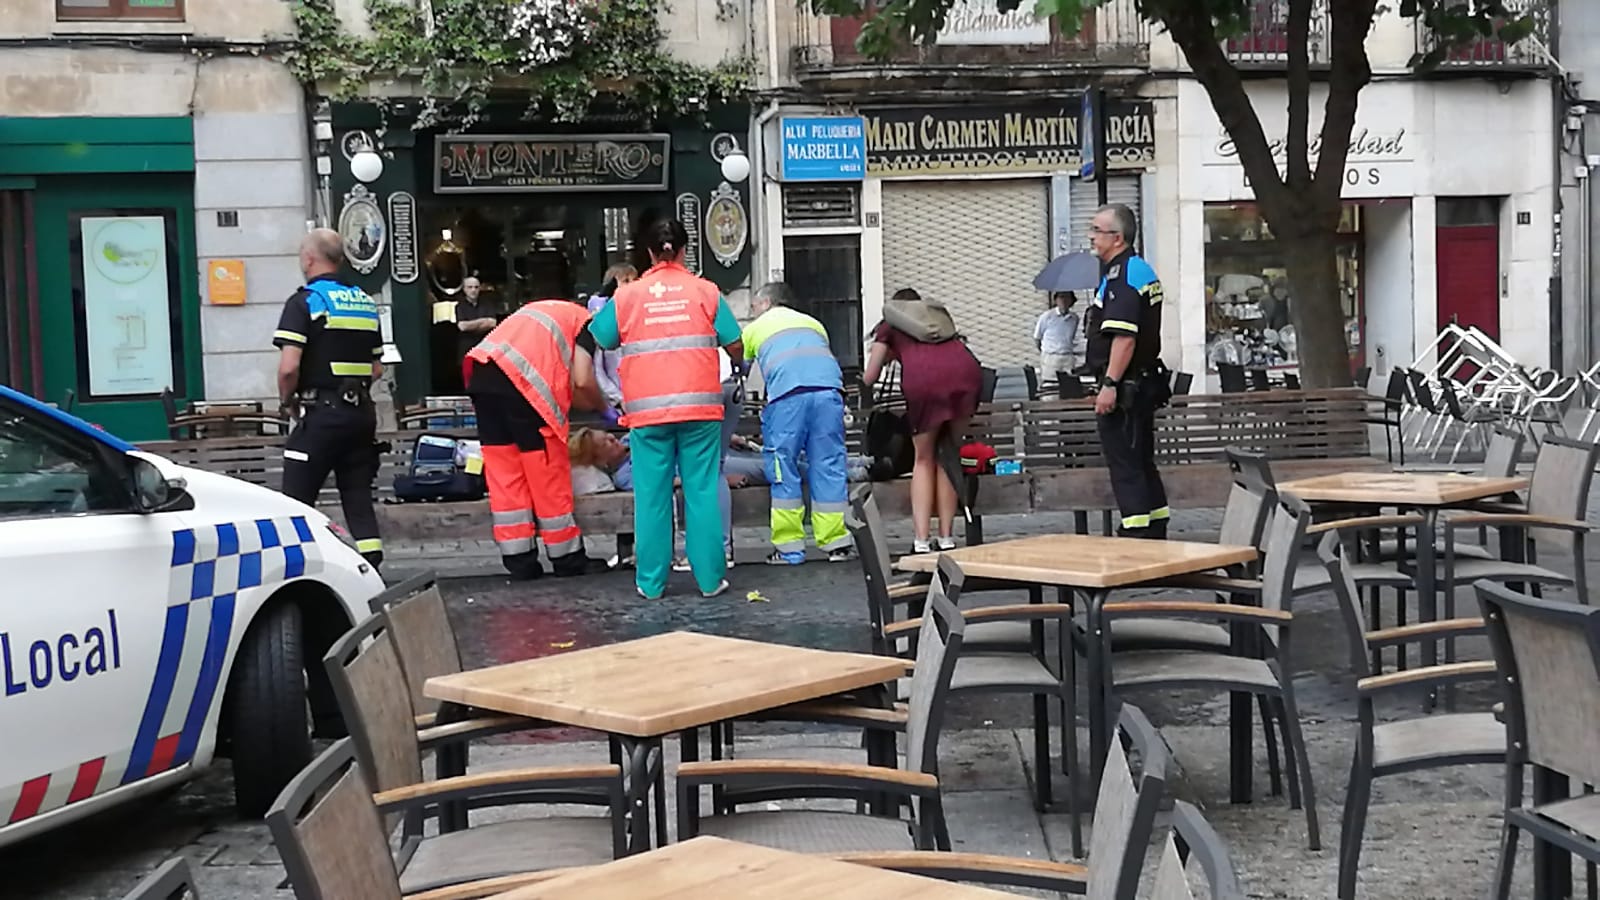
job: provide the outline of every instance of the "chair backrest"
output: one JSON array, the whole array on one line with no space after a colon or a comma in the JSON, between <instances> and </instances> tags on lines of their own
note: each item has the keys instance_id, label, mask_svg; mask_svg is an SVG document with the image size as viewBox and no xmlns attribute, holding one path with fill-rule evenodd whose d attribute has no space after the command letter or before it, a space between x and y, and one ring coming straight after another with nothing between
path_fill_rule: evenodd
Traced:
<instances>
[{"instance_id":1,"label":"chair backrest","mask_svg":"<svg viewBox=\"0 0 1600 900\"><path fill-rule=\"evenodd\" d=\"M1371 366L1360 366L1356 371L1355 380L1355 384L1362 387L1367 387L1370 383L1373 372Z\"/></svg>"},{"instance_id":2,"label":"chair backrest","mask_svg":"<svg viewBox=\"0 0 1600 900\"><path fill-rule=\"evenodd\" d=\"M192 872L187 859L183 857L176 857L165 862L128 893L122 900L200 900L200 895L194 884Z\"/></svg>"},{"instance_id":3,"label":"chair backrest","mask_svg":"<svg viewBox=\"0 0 1600 900\"><path fill-rule=\"evenodd\" d=\"M917 642L915 664L908 695L906 766L928 774L937 774L937 748L945 699L960 651L964 632L964 619L955 605L965 577L954 560L947 556L941 557L929 589Z\"/></svg>"},{"instance_id":4,"label":"chair backrest","mask_svg":"<svg viewBox=\"0 0 1600 900\"><path fill-rule=\"evenodd\" d=\"M422 782L423 776L414 712L405 673L385 615L373 615L342 636L324 656L324 663L363 770L372 780L372 791L379 792Z\"/></svg>"},{"instance_id":5,"label":"chair backrest","mask_svg":"<svg viewBox=\"0 0 1600 900\"><path fill-rule=\"evenodd\" d=\"M1271 385L1269 375L1267 371L1263 369L1251 369L1249 373L1251 388L1256 391L1267 391L1271 389Z\"/></svg>"},{"instance_id":6,"label":"chair backrest","mask_svg":"<svg viewBox=\"0 0 1600 900\"><path fill-rule=\"evenodd\" d=\"M1223 513L1218 543L1227 545L1259 547L1269 508L1269 496L1258 494L1236 483L1231 486Z\"/></svg>"},{"instance_id":7,"label":"chair backrest","mask_svg":"<svg viewBox=\"0 0 1600 900\"><path fill-rule=\"evenodd\" d=\"M1268 457L1263 453L1232 446L1224 447L1224 455L1227 460L1234 482L1260 494L1271 493L1275 488L1275 480Z\"/></svg>"},{"instance_id":8,"label":"chair backrest","mask_svg":"<svg viewBox=\"0 0 1600 900\"><path fill-rule=\"evenodd\" d=\"M420 714L436 713L441 702L425 697L424 687L428 678L462 672L462 663L453 628L434 573L428 571L387 590L371 600L370 607L374 613L384 613L410 689L413 708Z\"/></svg>"},{"instance_id":9,"label":"chair backrest","mask_svg":"<svg viewBox=\"0 0 1600 900\"><path fill-rule=\"evenodd\" d=\"M1244 895L1225 845L1215 831L1192 804L1179 800L1174 804L1172 830L1158 867L1149 900L1195 900L1188 877L1187 866L1190 861L1198 862L1208 887L1208 900L1243 900Z\"/></svg>"},{"instance_id":10,"label":"chair backrest","mask_svg":"<svg viewBox=\"0 0 1600 900\"><path fill-rule=\"evenodd\" d=\"M1557 436L1548 436L1541 443L1530 479L1527 508L1529 513L1580 521L1586 518L1592 477L1600 452L1600 445ZM1529 531L1540 553L1574 553L1575 537L1570 533L1553 529L1533 529Z\"/></svg>"},{"instance_id":11,"label":"chair backrest","mask_svg":"<svg viewBox=\"0 0 1600 900\"><path fill-rule=\"evenodd\" d=\"M1087 395L1087 391L1079 378L1068 371L1058 372L1058 395L1060 399L1084 399Z\"/></svg>"},{"instance_id":12,"label":"chair backrest","mask_svg":"<svg viewBox=\"0 0 1600 900\"><path fill-rule=\"evenodd\" d=\"M1299 555L1311 517L1311 511L1304 502L1293 496L1279 493L1267 526L1262 565L1262 607L1291 611L1294 579L1299 562ZM1276 626L1265 626L1268 634L1276 634Z\"/></svg>"},{"instance_id":13,"label":"chair backrest","mask_svg":"<svg viewBox=\"0 0 1600 900\"><path fill-rule=\"evenodd\" d=\"M1329 573L1333 590L1340 608L1341 618L1346 634L1346 641L1353 673L1357 679L1375 674L1367 648L1366 633L1358 591L1351 568L1345 559L1337 531L1330 531L1323 536L1317 548L1318 556Z\"/></svg>"},{"instance_id":14,"label":"chair backrest","mask_svg":"<svg viewBox=\"0 0 1600 900\"><path fill-rule=\"evenodd\" d=\"M1241 393L1246 391L1246 378L1243 366L1225 363L1218 363L1217 367L1222 393Z\"/></svg>"},{"instance_id":15,"label":"chair backrest","mask_svg":"<svg viewBox=\"0 0 1600 900\"><path fill-rule=\"evenodd\" d=\"M892 566L882 521L869 484L861 484L852 489L847 524L855 543L865 579L873 648L875 653L886 654L891 651L884 643L883 628L897 620L893 602L889 595L888 581Z\"/></svg>"},{"instance_id":16,"label":"chair backrest","mask_svg":"<svg viewBox=\"0 0 1600 900\"><path fill-rule=\"evenodd\" d=\"M1496 425L1489 440L1480 472L1481 477L1500 478L1514 476L1517 469L1526 438L1525 432Z\"/></svg>"},{"instance_id":17,"label":"chair backrest","mask_svg":"<svg viewBox=\"0 0 1600 900\"><path fill-rule=\"evenodd\" d=\"M1284 373L1284 387L1288 390L1301 390L1302 386L1298 375L1291 373Z\"/></svg>"},{"instance_id":18,"label":"chair backrest","mask_svg":"<svg viewBox=\"0 0 1600 900\"><path fill-rule=\"evenodd\" d=\"M1097 795L1088 858L1087 896L1109 900L1134 900L1154 820L1164 792L1168 751L1156 729L1136 706L1123 705L1118 722L1118 740L1111 742ZM1131 773L1130 754L1140 761L1138 778Z\"/></svg>"},{"instance_id":19,"label":"chair backrest","mask_svg":"<svg viewBox=\"0 0 1600 900\"><path fill-rule=\"evenodd\" d=\"M1511 761L1537 764L1590 784L1600 783L1600 707L1600 609L1567 602L1536 599L1483 580L1474 584L1481 605L1499 673L1506 686L1506 720Z\"/></svg>"},{"instance_id":20,"label":"chair backrest","mask_svg":"<svg viewBox=\"0 0 1600 900\"><path fill-rule=\"evenodd\" d=\"M402 900L395 865L366 776L355 761L352 741L348 737L335 742L287 784L265 817L298 900L333 900L337 898L361 898L365 900Z\"/></svg>"},{"instance_id":21,"label":"chair backrest","mask_svg":"<svg viewBox=\"0 0 1600 900\"><path fill-rule=\"evenodd\" d=\"M1174 395L1185 395L1189 394L1192 388L1194 377L1193 373L1180 371L1174 374L1172 386L1172 391Z\"/></svg>"},{"instance_id":22,"label":"chair backrest","mask_svg":"<svg viewBox=\"0 0 1600 900\"><path fill-rule=\"evenodd\" d=\"M1439 414L1441 410L1432 392L1427 383L1426 377L1420 372L1416 370L1408 370L1408 377L1415 401L1426 411L1433 414Z\"/></svg>"}]
</instances>

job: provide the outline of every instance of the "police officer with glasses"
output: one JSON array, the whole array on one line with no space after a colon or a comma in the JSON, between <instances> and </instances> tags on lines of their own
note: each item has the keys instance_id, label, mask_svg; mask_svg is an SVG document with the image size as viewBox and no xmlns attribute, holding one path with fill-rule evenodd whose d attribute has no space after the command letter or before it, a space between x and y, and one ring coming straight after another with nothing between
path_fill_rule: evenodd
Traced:
<instances>
[{"instance_id":1,"label":"police officer with glasses","mask_svg":"<svg viewBox=\"0 0 1600 900\"><path fill-rule=\"evenodd\" d=\"M1095 400L1099 435L1121 517L1121 536L1165 540L1170 517L1165 489L1155 462L1154 413L1171 399L1170 374L1159 358L1163 292L1161 282L1148 262L1133 251L1138 226L1133 212L1123 204L1112 204L1099 209L1090 228L1091 244L1102 265L1102 279L1088 314L1087 364L1099 379L1100 389Z\"/></svg>"}]
</instances>

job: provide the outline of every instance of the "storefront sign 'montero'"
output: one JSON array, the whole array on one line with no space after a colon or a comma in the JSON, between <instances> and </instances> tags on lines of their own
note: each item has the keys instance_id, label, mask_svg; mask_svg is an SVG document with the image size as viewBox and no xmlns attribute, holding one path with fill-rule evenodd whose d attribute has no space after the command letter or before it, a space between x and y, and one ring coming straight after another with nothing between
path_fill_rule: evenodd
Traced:
<instances>
[{"instance_id":1,"label":"storefront sign 'montero'","mask_svg":"<svg viewBox=\"0 0 1600 900\"><path fill-rule=\"evenodd\" d=\"M592 189L612 191L660 191L667 187L671 137L664 134L635 134L631 135L575 135L529 136L468 135L440 136L435 143L435 193L522 193Z\"/></svg>"},{"instance_id":2,"label":"storefront sign 'montero'","mask_svg":"<svg viewBox=\"0 0 1600 900\"><path fill-rule=\"evenodd\" d=\"M1067 102L993 109L971 107L902 108L866 111L867 173L879 177L902 175L1065 171L1079 168L1084 143L1079 124L1080 105L1075 98ZM1108 162L1111 169L1143 168L1155 163L1155 142L1152 104L1146 101L1108 101L1106 112Z\"/></svg>"}]
</instances>

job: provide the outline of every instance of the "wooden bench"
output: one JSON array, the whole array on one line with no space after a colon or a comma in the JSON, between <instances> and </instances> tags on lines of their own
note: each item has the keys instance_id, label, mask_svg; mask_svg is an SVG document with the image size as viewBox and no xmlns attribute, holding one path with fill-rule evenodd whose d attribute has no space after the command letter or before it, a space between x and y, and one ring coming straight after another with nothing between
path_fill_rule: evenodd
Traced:
<instances>
[{"instance_id":1,"label":"wooden bench","mask_svg":"<svg viewBox=\"0 0 1600 900\"><path fill-rule=\"evenodd\" d=\"M1157 415L1157 454L1172 505L1177 509L1223 507L1232 480L1222 450L1230 446L1267 453L1279 478L1289 479L1347 471L1384 471L1390 466L1369 456L1366 419L1378 400L1357 389L1181 396ZM1019 475L980 475L974 512L979 535L983 515L1040 512L1073 512L1082 531L1093 513L1101 513L1107 528L1115 502L1100 450L1092 401L1050 401L988 403L973 417L973 438L994 445L1000 459L1021 459L1025 470ZM394 476L408 471L416 429L380 433L379 439L392 445L382 458L377 483L381 531L391 540L422 542L491 538L488 502L396 503L392 494ZM183 465L225 474L278 490L282 482L282 438L246 436L146 443L142 447ZM632 494L619 492L578 497L574 515L586 533L616 535L629 545L633 527ZM770 495L763 485L733 491L733 526L762 528L769 523ZM883 515L903 519L910 516L909 478L877 483L875 493ZM317 501L328 514L339 520L337 492L330 480ZM860 448L866 416L857 410L848 432L852 449ZM470 429L446 429L434 433L472 438Z\"/></svg>"}]
</instances>

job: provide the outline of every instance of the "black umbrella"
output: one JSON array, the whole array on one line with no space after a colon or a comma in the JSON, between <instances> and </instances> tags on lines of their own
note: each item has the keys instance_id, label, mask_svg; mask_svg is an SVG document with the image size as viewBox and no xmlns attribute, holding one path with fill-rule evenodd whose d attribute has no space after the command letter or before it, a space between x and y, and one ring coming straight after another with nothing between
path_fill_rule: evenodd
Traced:
<instances>
[{"instance_id":1,"label":"black umbrella","mask_svg":"<svg viewBox=\"0 0 1600 900\"><path fill-rule=\"evenodd\" d=\"M1055 258L1048 263L1035 278L1033 284L1036 289L1049 292L1084 290L1098 288L1101 278L1100 261L1094 254L1081 251L1075 251Z\"/></svg>"}]
</instances>

